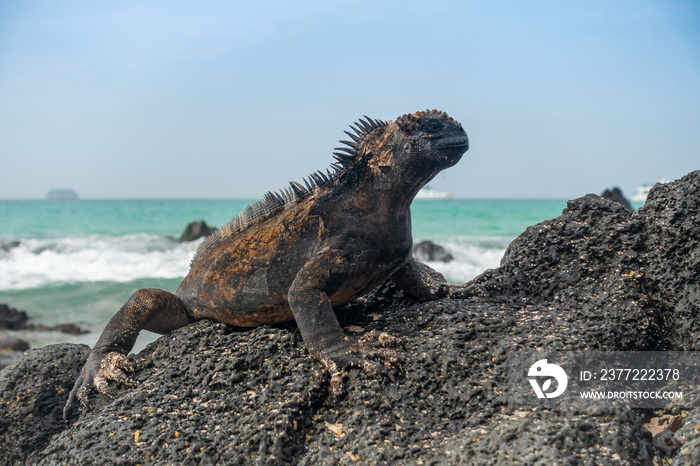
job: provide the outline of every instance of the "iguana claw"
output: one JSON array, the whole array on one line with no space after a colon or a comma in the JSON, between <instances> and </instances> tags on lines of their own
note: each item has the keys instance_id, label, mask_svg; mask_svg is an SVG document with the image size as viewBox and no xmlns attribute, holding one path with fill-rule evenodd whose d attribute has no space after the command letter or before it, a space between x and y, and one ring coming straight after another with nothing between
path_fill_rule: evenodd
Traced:
<instances>
[{"instance_id":1,"label":"iguana claw","mask_svg":"<svg viewBox=\"0 0 700 466\"><path fill-rule=\"evenodd\" d=\"M94 388L100 393L112 397L109 388L108 380L110 380L130 386L134 386L132 380L126 375L125 371L131 372L131 367L126 356L120 353L110 352L105 354L97 353L91 353L82 370L71 391L63 413L65 419L68 419L73 406L76 400L80 402L85 408L89 408L88 401L88 394L90 389Z\"/></svg>"},{"instance_id":2,"label":"iguana claw","mask_svg":"<svg viewBox=\"0 0 700 466\"><path fill-rule=\"evenodd\" d=\"M398 339L383 332L373 330L360 337L342 354L334 354L321 357L321 361L329 372L331 376L330 384L333 395L337 397L343 393L343 378L348 376L347 367L359 367L367 374L373 376L386 372L396 367L400 359L398 353L388 347L396 346ZM367 346L370 342L377 344L381 347Z\"/></svg>"}]
</instances>

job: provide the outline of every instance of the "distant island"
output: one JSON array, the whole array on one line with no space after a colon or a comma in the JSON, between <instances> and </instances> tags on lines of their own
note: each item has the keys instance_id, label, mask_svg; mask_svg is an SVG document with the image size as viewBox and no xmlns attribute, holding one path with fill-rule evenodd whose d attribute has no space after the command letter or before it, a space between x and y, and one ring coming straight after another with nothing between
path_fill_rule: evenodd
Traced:
<instances>
[{"instance_id":1,"label":"distant island","mask_svg":"<svg viewBox=\"0 0 700 466\"><path fill-rule=\"evenodd\" d=\"M53 189L48 192L46 196L47 200L78 200L79 198L77 192L71 189Z\"/></svg>"}]
</instances>

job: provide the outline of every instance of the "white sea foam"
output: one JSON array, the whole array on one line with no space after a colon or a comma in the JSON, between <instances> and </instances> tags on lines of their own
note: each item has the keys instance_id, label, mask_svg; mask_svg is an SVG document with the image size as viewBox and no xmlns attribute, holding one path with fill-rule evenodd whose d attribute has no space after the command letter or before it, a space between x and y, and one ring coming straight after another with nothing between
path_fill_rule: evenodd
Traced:
<instances>
[{"instance_id":1,"label":"white sea foam","mask_svg":"<svg viewBox=\"0 0 700 466\"><path fill-rule=\"evenodd\" d=\"M68 237L52 239L23 239L18 246L5 251L0 249L0 290L21 290L68 283L105 281L123 283L145 278L182 278L188 273L190 260L199 242L182 243L157 235L138 234L116 237L97 235ZM435 241L453 255L455 260L448 263L438 262L427 262L430 266L439 271L452 283L465 283L489 268L497 267L505 250L504 239L473 238L449 238Z\"/></svg>"},{"instance_id":2,"label":"white sea foam","mask_svg":"<svg viewBox=\"0 0 700 466\"><path fill-rule=\"evenodd\" d=\"M498 267L508 244L503 238L492 239L488 238L451 238L442 240L438 239L433 242L445 248L455 259L449 262L430 261L426 262L429 266L443 274L448 281L455 283L464 283L474 278L488 269Z\"/></svg>"},{"instance_id":3,"label":"white sea foam","mask_svg":"<svg viewBox=\"0 0 700 466\"><path fill-rule=\"evenodd\" d=\"M51 239L23 239L18 246L5 251L0 251L0 290L16 290L65 283L104 281L127 282L142 278L173 278L184 277L188 272L190 260L199 242L182 243L160 236L140 234L117 237L97 235Z\"/></svg>"}]
</instances>

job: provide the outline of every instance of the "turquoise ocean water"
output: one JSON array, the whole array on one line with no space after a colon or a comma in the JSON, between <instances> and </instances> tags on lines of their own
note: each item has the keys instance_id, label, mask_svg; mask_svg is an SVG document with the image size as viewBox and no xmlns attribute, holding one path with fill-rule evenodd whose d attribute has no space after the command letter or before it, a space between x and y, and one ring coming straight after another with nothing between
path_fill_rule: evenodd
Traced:
<instances>
[{"instance_id":1,"label":"turquoise ocean water","mask_svg":"<svg viewBox=\"0 0 700 466\"><path fill-rule=\"evenodd\" d=\"M69 201L0 201L0 302L25 311L37 321L52 325L63 323L81 323L92 332L79 337L52 332L13 332L34 345L65 341L93 344L106 323L135 290L146 287L155 287L174 292L188 270L189 262L199 242L179 243L175 240L190 221L205 220L209 225L220 226L249 205L252 200L91 200ZM428 239L446 248L456 259L449 263L429 263L453 282L464 283L487 269L497 267L508 244L528 226L559 215L566 205L566 200L448 200L416 200L412 207L414 242ZM153 339L141 337L139 348Z\"/></svg>"}]
</instances>

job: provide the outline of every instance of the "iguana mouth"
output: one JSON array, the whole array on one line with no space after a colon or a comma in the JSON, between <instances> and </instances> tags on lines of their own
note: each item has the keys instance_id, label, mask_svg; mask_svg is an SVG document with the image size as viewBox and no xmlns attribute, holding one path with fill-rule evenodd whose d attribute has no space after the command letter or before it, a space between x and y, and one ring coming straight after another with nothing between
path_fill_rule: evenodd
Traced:
<instances>
[{"instance_id":1,"label":"iguana mouth","mask_svg":"<svg viewBox=\"0 0 700 466\"><path fill-rule=\"evenodd\" d=\"M457 136L438 141L437 147L445 161L445 167L454 165L460 160L463 155L469 148L468 136Z\"/></svg>"},{"instance_id":2,"label":"iguana mouth","mask_svg":"<svg viewBox=\"0 0 700 466\"><path fill-rule=\"evenodd\" d=\"M443 140L438 143L438 148L443 149L450 149L467 148L467 150L469 146L468 137L454 137L447 139Z\"/></svg>"}]
</instances>

